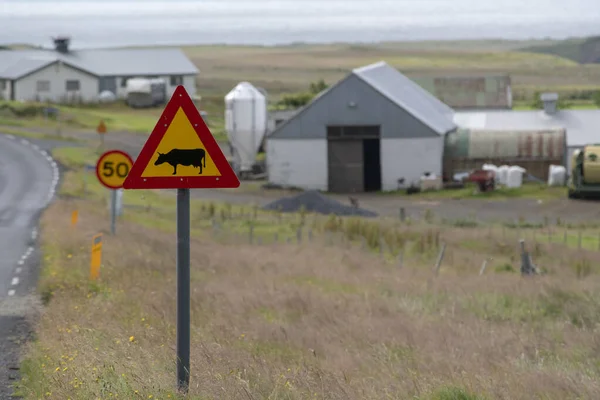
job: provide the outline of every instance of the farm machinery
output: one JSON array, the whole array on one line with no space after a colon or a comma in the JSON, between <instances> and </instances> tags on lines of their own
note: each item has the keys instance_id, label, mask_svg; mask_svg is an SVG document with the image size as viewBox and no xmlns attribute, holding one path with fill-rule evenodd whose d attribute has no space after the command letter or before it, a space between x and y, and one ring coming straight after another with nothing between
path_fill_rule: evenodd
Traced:
<instances>
[{"instance_id":1,"label":"farm machinery","mask_svg":"<svg viewBox=\"0 0 600 400\"><path fill-rule=\"evenodd\" d=\"M580 198L593 195L600 196L600 144L594 144L588 145L581 149L575 151L572 156L571 171L568 183L568 198Z\"/></svg>"}]
</instances>

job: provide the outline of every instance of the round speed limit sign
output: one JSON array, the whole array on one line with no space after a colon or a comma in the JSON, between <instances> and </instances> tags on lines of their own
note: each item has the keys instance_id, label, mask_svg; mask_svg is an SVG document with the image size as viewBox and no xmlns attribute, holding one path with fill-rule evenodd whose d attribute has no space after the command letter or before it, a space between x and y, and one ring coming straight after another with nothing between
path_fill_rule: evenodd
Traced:
<instances>
[{"instance_id":1,"label":"round speed limit sign","mask_svg":"<svg viewBox=\"0 0 600 400\"><path fill-rule=\"evenodd\" d=\"M100 156L96 166L96 174L101 184L110 189L116 190L122 188L126 178L133 165L133 161L127 153L119 150L112 150L106 152Z\"/></svg>"}]
</instances>

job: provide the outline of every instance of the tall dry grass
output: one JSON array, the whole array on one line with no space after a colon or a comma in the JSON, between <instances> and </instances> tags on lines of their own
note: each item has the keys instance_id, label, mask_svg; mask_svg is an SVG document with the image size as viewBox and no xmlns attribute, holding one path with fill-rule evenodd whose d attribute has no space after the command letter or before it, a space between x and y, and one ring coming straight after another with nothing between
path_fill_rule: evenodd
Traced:
<instances>
[{"instance_id":1,"label":"tall dry grass","mask_svg":"<svg viewBox=\"0 0 600 400\"><path fill-rule=\"evenodd\" d=\"M246 233L229 234L222 226L195 236L192 241L192 341L190 398L197 399L537 399L600 399L600 305L598 269L599 252L529 239L534 260L546 274L523 279L518 272L517 234L500 229L385 223L380 227L360 220L317 219L299 216L305 229L302 243L267 240L250 244ZM59 202L44 214L42 232L46 257L39 290L48 303L23 366L22 394L31 399L179 398L175 391L175 335L176 329L175 236L144 223L121 222L116 237L104 236L104 263L99 283L88 282L89 248L91 236L108 225L104 210L91 202ZM448 245L439 276L432 271L441 243ZM78 207L81 220L76 228L69 227L72 207ZM483 259L491 258L484 275L478 275ZM162 218L147 211L146 219ZM225 210L223 218L237 218ZM310 242L305 232L312 231Z\"/></svg>"}]
</instances>

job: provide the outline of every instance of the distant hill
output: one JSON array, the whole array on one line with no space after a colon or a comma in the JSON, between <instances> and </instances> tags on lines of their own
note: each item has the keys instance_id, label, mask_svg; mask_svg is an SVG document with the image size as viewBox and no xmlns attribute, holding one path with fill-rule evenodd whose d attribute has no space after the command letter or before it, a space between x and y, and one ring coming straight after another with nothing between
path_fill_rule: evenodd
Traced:
<instances>
[{"instance_id":1,"label":"distant hill","mask_svg":"<svg viewBox=\"0 0 600 400\"><path fill-rule=\"evenodd\" d=\"M539 45L520 48L519 51L523 51L555 55L575 61L582 64L600 63L600 36L593 36L595 37L569 39L557 42L547 45Z\"/></svg>"}]
</instances>

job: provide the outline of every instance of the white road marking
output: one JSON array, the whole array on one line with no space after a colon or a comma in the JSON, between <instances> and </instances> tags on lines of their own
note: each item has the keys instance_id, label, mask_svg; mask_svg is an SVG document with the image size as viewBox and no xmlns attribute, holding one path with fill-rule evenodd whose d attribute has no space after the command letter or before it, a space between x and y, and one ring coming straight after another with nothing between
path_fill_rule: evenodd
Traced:
<instances>
[{"instance_id":1,"label":"white road marking","mask_svg":"<svg viewBox=\"0 0 600 400\"><path fill-rule=\"evenodd\" d=\"M47 201L43 207L48 207L56 193L56 188L61 175L57 164L48 152L42 149L36 144L24 139L20 139L20 142L24 145L29 146L38 151L47 161L50 165L52 170L52 180L47 197ZM35 249L33 246L29 246L25 253L18 262L18 265L24 265L25 260L32 254ZM38 236L38 232L37 228L33 228L31 235L31 237L34 241ZM11 282L11 286L17 286L19 283L19 277L14 277ZM14 289L8 290L8 296L14 296L16 292ZM5 136L12 140L16 140L16 137L7 133ZM22 267L16 267L16 274L20 274L22 271Z\"/></svg>"}]
</instances>

